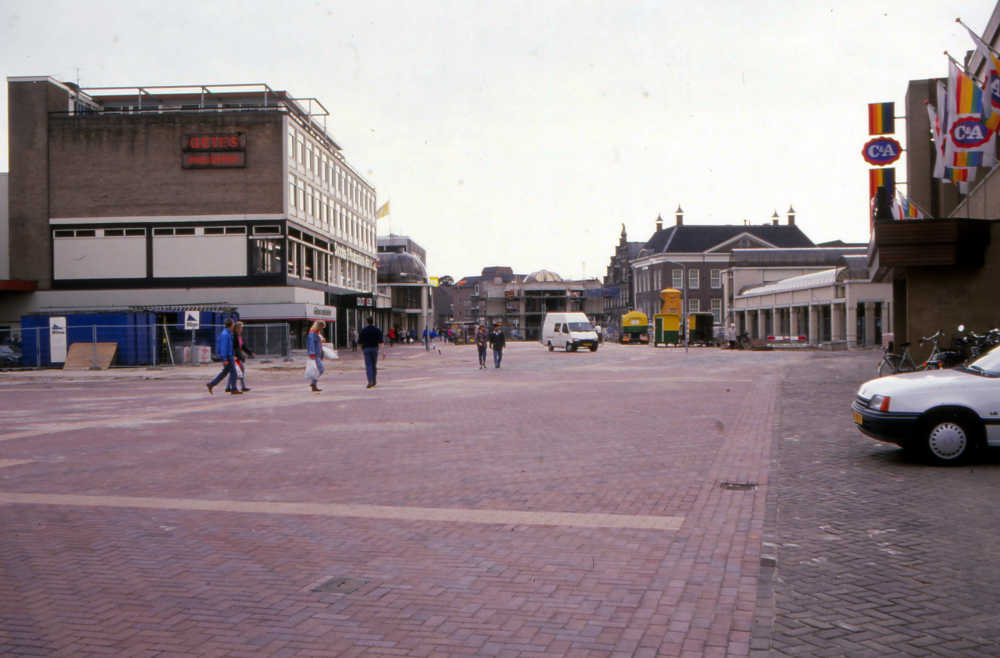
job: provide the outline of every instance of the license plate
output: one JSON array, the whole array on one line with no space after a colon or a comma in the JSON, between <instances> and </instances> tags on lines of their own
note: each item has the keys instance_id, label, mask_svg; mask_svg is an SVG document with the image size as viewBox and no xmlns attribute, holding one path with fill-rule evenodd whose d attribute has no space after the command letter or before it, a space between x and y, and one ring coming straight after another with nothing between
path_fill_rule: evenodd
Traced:
<instances>
[{"instance_id":1,"label":"license plate","mask_svg":"<svg viewBox=\"0 0 1000 658\"><path fill-rule=\"evenodd\" d=\"M861 425L863 424L863 419L861 413L857 411L853 411L853 419L856 424Z\"/></svg>"}]
</instances>

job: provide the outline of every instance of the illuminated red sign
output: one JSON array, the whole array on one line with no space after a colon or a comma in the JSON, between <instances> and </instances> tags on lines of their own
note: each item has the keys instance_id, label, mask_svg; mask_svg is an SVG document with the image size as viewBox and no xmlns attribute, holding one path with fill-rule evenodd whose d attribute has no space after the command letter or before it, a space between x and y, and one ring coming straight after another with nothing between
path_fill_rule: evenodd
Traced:
<instances>
[{"instance_id":1,"label":"illuminated red sign","mask_svg":"<svg viewBox=\"0 0 1000 658\"><path fill-rule=\"evenodd\" d=\"M207 153L186 153L182 154L182 165L184 169L201 168L241 168L246 166L245 161L245 153L241 152L209 152Z\"/></svg>"},{"instance_id":2,"label":"illuminated red sign","mask_svg":"<svg viewBox=\"0 0 1000 658\"><path fill-rule=\"evenodd\" d=\"M246 149L246 136L242 133L235 134L213 135L190 135L182 136L182 150L187 152L190 151L241 151Z\"/></svg>"}]
</instances>

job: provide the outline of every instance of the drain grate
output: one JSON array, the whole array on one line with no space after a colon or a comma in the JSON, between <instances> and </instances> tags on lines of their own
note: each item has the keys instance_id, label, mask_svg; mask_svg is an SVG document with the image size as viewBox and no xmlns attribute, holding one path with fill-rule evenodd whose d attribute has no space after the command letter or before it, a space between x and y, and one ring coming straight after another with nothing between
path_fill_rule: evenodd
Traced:
<instances>
[{"instance_id":1,"label":"drain grate","mask_svg":"<svg viewBox=\"0 0 1000 658\"><path fill-rule=\"evenodd\" d=\"M723 482L719 484L721 488L726 490L741 491L752 491L757 489L757 483L737 483Z\"/></svg>"},{"instance_id":2,"label":"drain grate","mask_svg":"<svg viewBox=\"0 0 1000 658\"><path fill-rule=\"evenodd\" d=\"M346 594L353 592L369 581L365 579L338 577L334 577L314 588L312 591L319 592Z\"/></svg>"}]
</instances>

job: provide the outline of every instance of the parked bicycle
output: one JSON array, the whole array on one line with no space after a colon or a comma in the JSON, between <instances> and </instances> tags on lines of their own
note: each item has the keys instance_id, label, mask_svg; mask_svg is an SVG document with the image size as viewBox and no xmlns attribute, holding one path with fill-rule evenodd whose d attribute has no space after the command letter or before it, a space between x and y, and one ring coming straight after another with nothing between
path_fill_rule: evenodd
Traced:
<instances>
[{"instance_id":1,"label":"parked bicycle","mask_svg":"<svg viewBox=\"0 0 1000 658\"><path fill-rule=\"evenodd\" d=\"M893 351L893 343L889 342L883 353L883 359L879 366L878 371L879 377L894 374L898 374L908 372L912 372L918 369L910 354L908 348L911 342L904 342L899 346L904 350L902 354L895 354Z\"/></svg>"},{"instance_id":2,"label":"parked bicycle","mask_svg":"<svg viewBox=\"0 0 1000 658\"><path fill-rule=\"evenodd\" d=\"M748 331L744 331L738 335L736 339L736 348L743 350L749 350L753 347L751 341Z\"/></svg>"}]
</instances>

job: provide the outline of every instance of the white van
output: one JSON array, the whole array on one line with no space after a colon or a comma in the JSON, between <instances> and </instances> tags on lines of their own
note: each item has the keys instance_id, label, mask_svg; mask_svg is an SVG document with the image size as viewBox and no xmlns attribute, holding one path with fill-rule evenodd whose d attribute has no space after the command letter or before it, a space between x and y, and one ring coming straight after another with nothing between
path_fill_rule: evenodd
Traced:
<instances>
[{"instance_id":1,"label":"white van","mask_svg":"<svg viewBox=\"0 0 1000 658\"><path fill-rule=\"evenodd\" d=\"M598 348L598 337L593 326L584 313L576 312L572 313L548 313L544 319L541 334L541 343L547 346L550 352L557 347L562 348L569 352L575 351L580 347L587 347L592 352L596 352Z\"/></svg>"}]
</instances>

